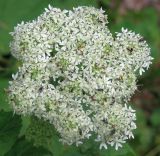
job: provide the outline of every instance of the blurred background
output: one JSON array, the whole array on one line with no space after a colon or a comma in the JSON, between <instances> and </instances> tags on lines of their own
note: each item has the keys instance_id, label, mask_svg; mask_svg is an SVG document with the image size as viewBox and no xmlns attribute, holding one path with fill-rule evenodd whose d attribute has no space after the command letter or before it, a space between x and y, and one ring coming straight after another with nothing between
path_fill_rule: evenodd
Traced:
<instances>
[{"instance_id":1,"label":"blurred background","mask_svg":"<svg viewBox=\"0 0 160 156\"><path fill-rule=\"evenodd\" d=\"M160 156L160 0L84 0L0 0L0 156ZM86 142L79 147L62 145L58 140L58 135L49 124L38 120L34 118L22 117L13 114L7 100L5 89L8 85L8 81L11 80L11 75L16 72L18 65L17 61L10 55L9 43L11 39L9 32L13 31L14 26L15 26L22 21L28 21L35 18L45 10L43 9L49 5L47 4L64 9L70 9L79 6L93 6L105 10L108 15L109 27L113 35L123 27L130 29L144 36L151 48L152 57L154 57L153 63L148 71L141 77L139 77L138 85L138 89L130 102L133 108L137 110L137 129L134 131L135 139L131 140L121 149L118 152L111 148L107 150L99 150L98 145L94 143L92 139Z\"/></svg>"}]
</instances>

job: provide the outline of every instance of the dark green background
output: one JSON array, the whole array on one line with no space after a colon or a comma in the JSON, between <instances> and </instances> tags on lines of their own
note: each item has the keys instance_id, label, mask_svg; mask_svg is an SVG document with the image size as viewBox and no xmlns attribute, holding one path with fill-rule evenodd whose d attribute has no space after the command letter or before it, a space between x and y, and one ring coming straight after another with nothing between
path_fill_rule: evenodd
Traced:
<instances>
[{"instance_id":1,"label":"dark green background","mask_svg":"<svg viewBox=\"0 0 160 156\"><path fill-rule=\"evenodd\" d=\"M145 0L132 0L129 4L129 0L115 1L117 0L41 0L0 0L0 156L160 156L160 2L152 0L149 1ZM9 43L11 39L9 32L13 31L14 27L23 20L24 21L28 21L35 18L44 11L44 8L48 6L48 3L55 7L70 9L74 7L85 5L90 6L94 6L98 8L102 7L107 12L109 21L109 27L114 36L115 31L120 31L121 27L127 28L141 34L147 41L151 48L151 54L154 58L153 63L148 71L141 77L139 77L138 86L138 90L130 102L133 108L137 110L137 129L134 131L135 139L131 140L121 149L117 152L112 147L107 150L99 150L97 144L94 143L92 139L86 142L79 147L62 145L58 140L58 135L54 130L48 132L49 137L47 138L43 128L41 127L46 127L46 129L52 129L52 127L46 123L26 117L21 117L13 114L8 104L5 89L8 85L8 81L11 80L11 74L16 72L18 65L17 61L10 55ZM39 131L30 128L32 123L39 125Z\"/></svg>"}]
</instances>

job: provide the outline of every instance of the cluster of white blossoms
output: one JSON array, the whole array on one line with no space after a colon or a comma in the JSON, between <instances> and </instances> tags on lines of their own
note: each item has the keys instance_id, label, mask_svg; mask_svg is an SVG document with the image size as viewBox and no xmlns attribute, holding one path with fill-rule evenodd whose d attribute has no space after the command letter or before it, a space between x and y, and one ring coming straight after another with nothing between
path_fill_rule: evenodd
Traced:
<instances>
[{"instance_id":1,"label":"cluster of white blossoms","mask_svg":"<svg viewBox=\"0 0 160 156\"><path fill-rule=\"evenodd\" d=\"M83 143L84 139L88 139L92 134L96 135L95 141L100 142L100 150L103 146L106 150L108 145L114 146L116 150L128 139L134 136L132 132L136 128L135 119L136 121L135 111L127 104L136 89L137 76L146 70L151 63L150 49L142 37L138 34L123 28L120 33L116 33L116 37L113 37L107 26L108 22L107 17L102 9L97 9L93 7L79 7L72 10L62 10L49 6L42 15L35 20L25 23L18 24L12 33L13 39L10 46L12 55L19 60L22 64L17 73L13 75L13 79L10 83L8 91L10 103L17 114L26 115L33 115L43 120L50 122L60 134L62 142L70 145L74 143L77 145Z\"/></svg>"}]
</instances>

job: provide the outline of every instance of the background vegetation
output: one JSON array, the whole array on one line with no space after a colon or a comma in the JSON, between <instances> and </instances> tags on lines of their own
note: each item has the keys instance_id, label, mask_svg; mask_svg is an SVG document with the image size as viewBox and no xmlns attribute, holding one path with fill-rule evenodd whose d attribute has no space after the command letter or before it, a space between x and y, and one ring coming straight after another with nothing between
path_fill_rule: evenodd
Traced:
<instances>
[{"instance_id":1,"label":"background vegetation","mask_svg":"<svg viewBox=\"0 0 160 156\"><path fill-rule=\"evenodd\" d=\"M0 0L0 156L160 156L160 80L160 4L160 0L120 0L122 1L114 0ZM107 150L99 150L97 145L91 140L86 142L79 147L62 145L58 140L59 136L55 131L52 126L35 118L23 117L14 114L8 104L5 89L8 85L8 81L11 80L11 74L17 70L17 61L10 55L9 44L11 39L9 32L13 31L14 26L22 21L27 21L36 18L39 14L43 12L44 8L48 6L48 4L58 7L68 9L78 6L86 5L89 6L94 6L98 8L102 7L107 12L109 19L109 27L112 32L119 31L123 25L123 27L134 30L136 33L140 33L146 39L150 46L154 60L150 70L145 73L144 76L139 78L138 85L138 90L130 102L133 108L137 110L137 130L135 130L135 139L130 141L121 149L118 152L111 148Z\"/></svg>"}]
</instances>

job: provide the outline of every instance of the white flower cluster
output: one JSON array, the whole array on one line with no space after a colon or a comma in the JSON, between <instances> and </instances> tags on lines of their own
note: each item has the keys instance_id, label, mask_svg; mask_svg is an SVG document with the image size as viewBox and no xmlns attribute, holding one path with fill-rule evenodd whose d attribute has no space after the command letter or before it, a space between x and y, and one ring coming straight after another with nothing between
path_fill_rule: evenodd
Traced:
<instances>
[{"instance_id":1,"label":"white flower cluster","mask_svg":"<svg viewBox=\"0 0 160 156\"><path fill-rule=\"evenodd\" d=\"M14 40L10 44L12 55L18 59L22 64L17 73L13 77L13 81L10 82L9 91L9 100L15 112L22 115L33 115L41 119L49 121L54 126L61 136L60 140L64 143L71 144L75 143L78 145L82 143L85 138L89 138L92 134L96 134L97 138L95 140L100 142L100 148L107 148L108 145L114 146L116 150L129 138L133 137L132 130L136 128L134 121L136 120L135 111L126 105L136 89L136 79L138 74L142 74L148 68L151 63L150 49L147 44L140 35L123 28L120 33L116 33L114 38L107 27L108 20L102 9L98 9L91 7L79 7L72 10L62 10L49 6L49 8L35 20L27 23L23 22L17 26L11 34Z\"/></svg>"}]
</instances>

